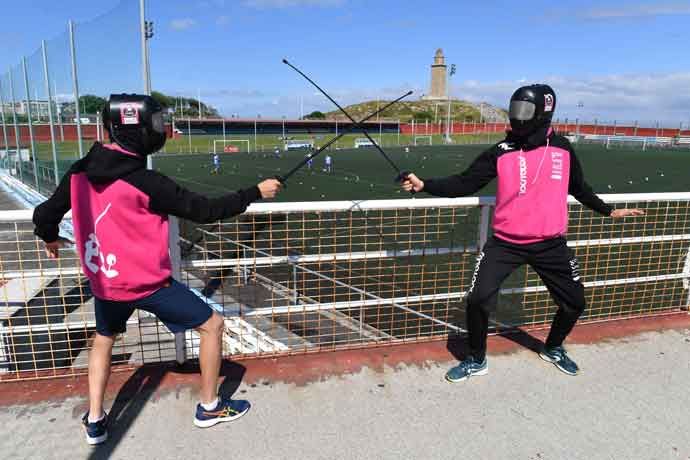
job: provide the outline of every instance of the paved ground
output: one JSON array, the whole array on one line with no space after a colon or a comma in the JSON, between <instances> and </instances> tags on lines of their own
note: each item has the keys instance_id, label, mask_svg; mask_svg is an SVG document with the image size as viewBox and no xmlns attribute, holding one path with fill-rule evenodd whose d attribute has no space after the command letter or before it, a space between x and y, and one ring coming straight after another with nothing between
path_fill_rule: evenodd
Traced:
<instances>
[{"instance_id":1,"label":"paved ground","mask_svg":"<svg viewBox=\"0 0 690 460\"><path fill-rule=\"evenodd\" d=\"M78 421L86 406L84 378L68 378L26 384L0 383L0 459L40 458L137 459L245 458L258 459L565 459L690 459L690 322L685 314L680 326L649 333L649 323L666 323L667 319L623 321L603 326L587 326L576 329L570 351L585 371L576 379L561 374L524 347L515 348L515 341L534 349L534 340L494 339L491 348L503 353L490 356L490 374L462 384L448 385L442 378L453 357L442 343L407 346L405 358L400 348L326 354L227 364L221 392L250 399L254 405L250 414L238 421L202 431L191 424L195 401L194 368L144 368L132 373L115 373L109 393L114 422L109 443L94 449L85 445ZM0 209L19 207L0 192ZM639 334L629 324L644 324L647 332ZM594 329L597 340L588 340Z\"/></svg>"},{"instance_id":2,"label":"paved ground","mask_svg":"<svg viewBox=\"0 0 690 460\"><path fill-rule=\"evenodd\" d=\"M266 379L253 372L245 374L255 361L229 365L228 378L221 390L252 400L254 407L242 420L205 430L192 427L192 408L196 400L192 385L180 384L158 389L162 372L138 372L128 376L114 405L115 422L109 443L93 450L84 444L78 421L84 407L83 382L73 387L75 396L50 400L50 392L69 394L74 379L57 380L50 384L30 384L14 399L21 405L0 405L0 458L62 458L173 459L208 458L311 459L690 459L690 328L651 332L595 343L570 345L571 353L585 369L583 375L573 378L561 374L526 348L490 357L490 374L462 384L446 384L442 377L452 356L445 351L447 358L415 365L369 366L350 374L325 376L310 383L283 383L276 377L286 366ZM350 354L328 353L316 359L333 367L352 365ZM396 349L383 349L369 353L391 353ZM28 404L28 399L45 400ZM300 366L298 359L288 366Z\"/></svg>"},{"instance_id":3,"label":"paved ground","mask_svg":"<svg viewBox=\"0 0 690 460\"><path fill-rule=\"evenodd\" d=\"M0 191L0 210L16 210L24 208L18 203L15 199L11 198L8 194L1 190Z\"/></svg>"}]
</instances>

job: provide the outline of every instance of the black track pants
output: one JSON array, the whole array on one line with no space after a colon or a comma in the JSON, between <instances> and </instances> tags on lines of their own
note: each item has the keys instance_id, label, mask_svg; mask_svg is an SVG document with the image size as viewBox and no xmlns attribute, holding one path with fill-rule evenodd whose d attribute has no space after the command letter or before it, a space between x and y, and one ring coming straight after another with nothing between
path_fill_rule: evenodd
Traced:
<instances>
[{"instance_id":1,"label":"black track pants","mask_svg":"<svg viewBox=\"0 0 690 460\"><path fill-rule=\"evenodd\" d=\"M525 264L529 264L541 278L559 307L552 324L551 330L546 342L547 346L560 346L572 329L585 308L584 287L580 279L579 266L573 252L567 246L565 238L557 238L533 244L517 245L493 237L488 240L479 256L466 299L466 311L470 350L474 357L481 360L485 356L490 311L495 310L498 292L503 281L516 269Z\"/></svg>"}]
</instances>

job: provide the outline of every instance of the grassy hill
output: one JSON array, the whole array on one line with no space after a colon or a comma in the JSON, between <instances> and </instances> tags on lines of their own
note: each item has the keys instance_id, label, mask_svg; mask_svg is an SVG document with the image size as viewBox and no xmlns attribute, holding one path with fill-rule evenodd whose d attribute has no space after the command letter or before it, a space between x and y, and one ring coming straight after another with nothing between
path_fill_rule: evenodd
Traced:
<instances>
[{"instance_id":1,"label":"grassy hill","mask_svg":"<svg viewBox=\"0 0 690 460\"><path fill-rule=\"evenodd\" d=\"M419 122L441 120L446 120L448 107L448 102L416 100L418 101L407 101L403 100L380 114L383 119L395 120L399 119L403 122L409 122L413 119ZM454 99L451 103L451 119L458 122L465 121L469 122L480 121L480 108L478 104ZM351 105L344 108L358 121L391 101L381 100L379 101L369 101ZM489 120L495 119L499 121L507 120L507 114L504 110L484 103L483 109L484 117ZM337 110L325 114L328 119L346 120L345 116Z\"/></svg>"}]
</instances>

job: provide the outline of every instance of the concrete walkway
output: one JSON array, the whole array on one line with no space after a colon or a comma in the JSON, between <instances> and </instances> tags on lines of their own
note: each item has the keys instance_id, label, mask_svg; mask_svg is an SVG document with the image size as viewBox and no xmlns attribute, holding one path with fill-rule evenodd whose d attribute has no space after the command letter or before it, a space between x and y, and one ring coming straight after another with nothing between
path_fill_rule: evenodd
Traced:
<instances>
[{"instance_id":1,"label":"concrete walkway","mask_svg":"<svg viewBox=\"0 0 690 460\"><path fill-rule=\"evenodd\" d=\"M191 425L196 397L192 386L178 384L168 391L157 390L155 376L136 377L136 372L125 384L134 396L124 396L115 401L115 421L108 444L90 449L83 440L78 421L86 406L83 392L75 387L77 396L53 400L0 407L0 459L38 458L193 459L498 459L690 459L690 328L652 332L591 344L572 344L569 349L585 371L578 377L567 377L523 347L512 353L490 356L490 374L459 384L444 383L443 376L450 363L437 361L413 365L398 364L374 369L365 367L355 373L328 377L306 384L283 383L275 379L245 379L242 370L224 383L222 390L252 400L253 410L243 419L203 431ZM42 386L69 391L73 378L30 386L39 400ZM242 369L253 361L230 365ZM339 359L338 353L329 353L330 359Z\"/></svg>"},{"instance_id":2,"label":"concrete walkway","mask_svg":"<svg viewBox=\"0 0 690 460\"><path fill-rule=\"evenodd\" d=\"M0 210L18 210L23 208L21 204L6 193L0 189Z\"/></svg>"}]
</instances>

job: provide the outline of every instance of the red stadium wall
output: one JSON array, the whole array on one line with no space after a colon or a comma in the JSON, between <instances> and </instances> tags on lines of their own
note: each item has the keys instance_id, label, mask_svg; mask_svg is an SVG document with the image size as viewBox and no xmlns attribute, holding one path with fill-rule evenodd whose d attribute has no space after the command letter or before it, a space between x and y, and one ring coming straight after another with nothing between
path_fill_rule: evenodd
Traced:
<instances>
[{"instance_id":1,"label":"red stadium wall","mask_svg":"<svg viewBox=\"0 0 690 460\"><path fill-rule=\"evenodd\" d=\"M584 134L607 135L614 135L658 137L690 137L690 130L681 130L677 128L660 127L655 128L628 126L583 124L578 126L573 123L555 123L554 126L558 132L567 132ZM452 134L474 134L497 133L505 132L509 125L505 123L499 123L453 122L451 128ZM433 135L446 133L446 123L412 123L400 125L401 133L408 135Z\"/></svg>"},{"instance_id":2,"label":"red stadium wall","mask_svg":"<svg viewBox=\"0 0 690 460\"><path fill-rule=\"evenodd\" d=\"M35 142L42 143L47 143L51 141L50 129L49 125L34 125L33 128ZM93 141L97 140L97 126L93 124L86 124L81 126L82 132L82 138L86 141ZM64 141L74 141L78 140L76 124L64 124L62 128L64 132ZM19 125L20 139L21 146L28 146L30 142L29 130L27 124ZM15 146L15 133L13 124L7 124L7 132L8 142L11 148ZM55 125L55 136L58 143L61 139L61 132L60 127ZM0 127L0 148L4 148L5 144L4 139L3 131ZM172 137L172 129L170 125L166 125L166 129L168 137ZM107 142L107 133L104 133L105 139Z\"/></svg>"},{"instance_id":3,"label":"red stadium wall","mask_svg":"<svg viewBox=\"0 0 690 460\"><path fill-rule=\"evenodd\" d=\"M579 134L609 135L637 136L652 137L673 137L677 136L686 137L690 136L690 130L681 130L677 128L660 127L656 128L628 126L584 124L586 125L579 125ZM554 125L559 132L567 132L574 133L578 132L578 126L573 123L559 123Z\"/></svg>"},{"instance_id":4,"label":"red stadium wall","mask_svg":"<svg viewBox=\"0 0 690 460\"><path fill-rule=\"evenodd\" d=\"M473 134L499 132L505 132L508 125L504 123L487 123L465 122L453 122L451 129L453 134ZM423 135L446 134L446 123L416 123L414 124L400 124L401 134L412 135Z\"/></svg>"},{"instance_id":5,"label":"red stadium wall","mask_svg":"<svg viewBox=\"0 0 690 460\"><path fill-rule=\"evenodd\" d=\"M556 123L554 125L557 131L583 134L610 135L673 137L677 136L690 137L690 129L685 129L662 127L657 128L591 124L583 124L578 126L573 123ZM504 133L508 127L508 123L453 122L452 127L452 133L456 135L461 134L471 134ZM407 123L400 125L401 133L405 135L441 135L446 133L445 123ZM35 141L41 143L51 142L49 125L33 125ZM97 140L96 125L92 124L82 125L82 135L85 142ZM65 141L77 141L77 136L76 124L64 124L63 128ZM19 125L21 146L28 146L30 142L29 134L27 125ZM15 135L13 125L7 124L7 131L8 143L10 147L15 147ZM166 125L168 137L180 137L173 134L171 125ZM0 148L4 148L5 142L2 129L0 129ZM55 130L56 139L60 141L60 128L56 125Z\"/></svg>"}]
</instances>

